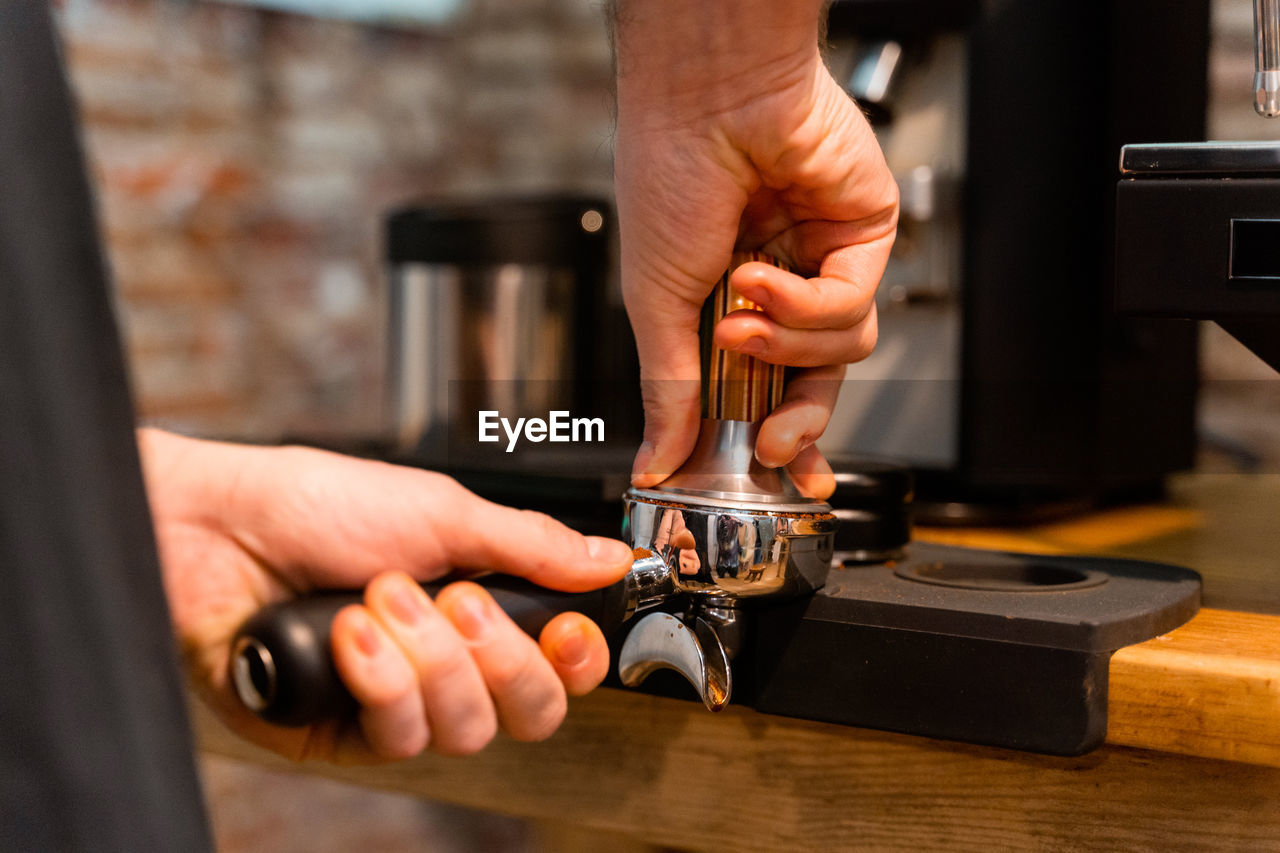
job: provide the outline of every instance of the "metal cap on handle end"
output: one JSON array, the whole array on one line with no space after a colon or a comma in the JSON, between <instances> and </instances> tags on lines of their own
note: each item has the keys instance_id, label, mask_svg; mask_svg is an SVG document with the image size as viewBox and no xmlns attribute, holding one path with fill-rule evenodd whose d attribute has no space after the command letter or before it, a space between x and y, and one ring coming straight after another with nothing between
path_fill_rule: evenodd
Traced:
<instances>
[{"instance_id":1,"label":"metal cap on handle end","mask_svg":"<svg viewBox=\"0 0 1280 853\"><path fill-rule=\"evenodd\" d=\"M320 595L269 605L253 615L241 626L233 640L229 672L231 685L240 701L246 708L266 721L285 726L301 726L327 719L340 718L354 713L357 704L338 676L330 651L330 630L333 617L343 607L361 600L359 595L351 593Z\"/></svg>"},{"instance_id":2,"label":"metal cap on handle end","mask_svg":"<svg viewBox=\"0 0 1280 853\"><path fill-rule=\"evenodd\" d=\"M268 647L254 636L239 636L232 650L232 667L231 676L233 687L240 701L251 711L259 714L271 705L277 692L277 673L274 660Z\"/></svg>"}]
</instances>

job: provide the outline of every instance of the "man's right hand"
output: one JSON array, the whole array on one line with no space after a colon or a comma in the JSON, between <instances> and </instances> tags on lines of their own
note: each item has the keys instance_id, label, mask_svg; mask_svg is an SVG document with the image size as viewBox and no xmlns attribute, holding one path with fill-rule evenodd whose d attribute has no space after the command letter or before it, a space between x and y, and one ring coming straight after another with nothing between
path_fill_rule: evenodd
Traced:
<instances>
[{"instance_id":1,"label":"man's right hand","mask_svg":"<svg viewBox=\"0 0 1280 853\"><path fill-rule=\"evenodd\" d=\"M847 363L865 358L875 345L877 330L874 295L895 237L898 191L866 119L828 73L817 49L821 0L779 3L774 0L622 0L617 11L618 123L615 162L624 296L638 343L645 405L645 437L631 477L635 486L653 486L674 471L690 453L697 435L699 374L698 328L701 305L737 250L764 250L788 263L797 274L756 262L737 269L731 283L764 312L734 312L715 331L717 345L797 368L783 404L762 424L755 452L763 465L788 465L801 488L823 498L835 488L831 472L813 444L825 428Z\"/></svg>"}]
</instances>

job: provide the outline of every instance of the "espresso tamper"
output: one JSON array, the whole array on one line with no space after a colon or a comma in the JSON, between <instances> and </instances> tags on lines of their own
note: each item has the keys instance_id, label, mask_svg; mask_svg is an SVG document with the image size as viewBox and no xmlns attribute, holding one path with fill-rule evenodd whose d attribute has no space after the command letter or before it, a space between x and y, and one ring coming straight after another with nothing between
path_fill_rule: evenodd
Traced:
<instances>
[{"instance_id":1,"label":"espresso tamper","mask_svg":"<svg viewBox=\"0 0 1280 853\"><path fill-rule=\"evenodd\" d=\"M679 672L693 685L709 710L721 710L732 694L732 660L741 647L744 625L751 609L765 602L812 593L823 585L832 561L836 520L829 504L803 496L784 469L765 468L756 459L753 448L761 423L782 400L785 368L713 345L713 329L730 312L759 309L729 285L730 273L744 262L761 261L782 266L763 253L739 253L704 305L702 320L702 422L692 456L672 475L652 489L630 489L624 496L626 530L638 555L652 555L669 574L664 586L671 591L664 607L641 616L625 639L618 660L618 675L626 686L636 686L656 669L667 668Z\"/></svg>"}]
</instances>

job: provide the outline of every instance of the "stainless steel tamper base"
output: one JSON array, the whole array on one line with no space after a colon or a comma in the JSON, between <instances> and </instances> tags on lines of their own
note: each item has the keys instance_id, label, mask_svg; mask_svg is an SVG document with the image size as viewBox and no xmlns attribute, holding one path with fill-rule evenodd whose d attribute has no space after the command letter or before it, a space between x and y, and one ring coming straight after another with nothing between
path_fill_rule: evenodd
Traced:
<instances>
[{"instance_id":1,"label":"stainless steel tamper base","mask_svg":"<svg viewBox=\"0 0 1280 853\"><path fill-rule=\"evenodd\" d=\"M836 521L828 504L801 495L784 469L768 469L758 463L753 452L758 423L705 419L693 454L679 471L653 489L631 489L624 495L627 529L632 546L649 561L658 560L668 569L668 602L683 599L685 607L678 617L669 612L652 612L639 620L625 641L619 659L619 674L624 684L635 687L655 669L676 669L694 686L708 708L718 711L728 703L733 686L729 664L741 643L741 604L747 601L807 594L822 586L832 561Z\"/></svg>"},{"instance_id":2,"label":"stainless steel tamper base","mask_svg":"<svg viewBox=\"0 0 1280 853\"><path fill-rule=\"evenodd\" d=\"M765 468L753 454L760 423L732 420L702 419L695 448L680 469L651 491L673 497L677 496L733 502L740 507L763 505L771 508L779 504L803 505L811 510L815 502L801 494L784 468Z\"/></svg>"}]
</instances>

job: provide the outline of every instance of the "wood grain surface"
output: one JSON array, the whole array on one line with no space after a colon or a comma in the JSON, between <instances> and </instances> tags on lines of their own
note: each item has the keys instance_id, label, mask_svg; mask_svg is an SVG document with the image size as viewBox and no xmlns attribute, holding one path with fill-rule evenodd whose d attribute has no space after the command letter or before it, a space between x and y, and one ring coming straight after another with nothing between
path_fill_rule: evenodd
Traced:
<instances>
[{"instance_id":1,"label":"wood grain surface","mask_svg":"<svg viewBox=\"0 0 1280 853\"><path fill-rule=\"evenodd\" d=\"M1136 646L1121 649L1111 658L1107 742L1179 753L1280 767L1280 616L1205 609L1181 629Z\"/></svg>"},{"instance_id":2,"label":"wood grain surface","mask_svg":"<svg viewBox=\"0 0 1280 853\"><path fill-rule=\"evenodd\" d=\"M694 703L605 689L573 703L566 725L545 744L519 744L502 739L468 760L426 757L369 769L306 765L306 769L343 780L521 816L558 819L688 850L858 849L863 850L1263 850L1280 848L1280 769L1111 747L1071 760L772 717L735 707L714 716ZM206 714L199 715L200 738L208 750L280 768L290 765L231 736Z\"/></svg>"}]
</instances>

